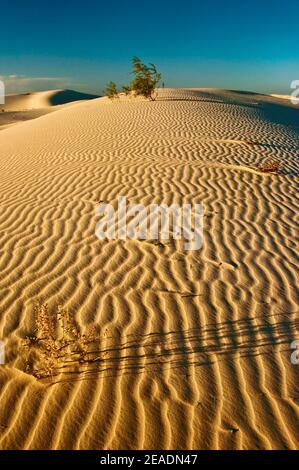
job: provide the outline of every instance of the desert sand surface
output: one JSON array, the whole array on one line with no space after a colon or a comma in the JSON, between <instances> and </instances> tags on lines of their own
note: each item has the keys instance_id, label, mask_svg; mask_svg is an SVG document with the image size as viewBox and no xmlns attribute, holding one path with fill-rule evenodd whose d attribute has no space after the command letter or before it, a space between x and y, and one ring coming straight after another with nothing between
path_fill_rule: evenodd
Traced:
<instances>
[{"instance_id":1,"label":"desert sand surface","mask_svg":"<svg viewBox=\"0 0 299 470\"><path fill-rule=\"evenodd\" d=\"M291 363L291 342L298 338L298 205L299 109L278 98L246 92L211 89L162 89L155 102L122 98L113 102L105 98L81 102L0 132L0 292L0 338L5 342L6 364L0 367L0 449L295 449L299 447L299 395L298 366ZM95 235L95 210L100 200L115 205L120 194L126 196L129 203L153 204L200 203L204 204L204 244L199 251L185 251L180 240L99 240ZM92 354L84 357L71 349L41 352L39 339L44 334L42 317L39 321L41 332L36 330L37 305L46 305L51 316L60 308L67 310L81 332L94 328L88 339ZM259 169L267 157L274 157L282 163L278 174L262 173ZM83 339L74 333L73 346Z\"/></svg>"},{"instance_id":2,"label":"desert sand surface","mask_svg":"<svg viewBox=\"0 0 299 470\"><path fill-rule=\"evenodd\" d=\"M97 98L97 96L70 90L65 90L60 89L56 90L51 90L40 92L7 95L6 97L5 104L0 105L0 130L2 130L20 122L33 119L57 110L78 101L87 100Z\"/></svg>"}]
</instances>

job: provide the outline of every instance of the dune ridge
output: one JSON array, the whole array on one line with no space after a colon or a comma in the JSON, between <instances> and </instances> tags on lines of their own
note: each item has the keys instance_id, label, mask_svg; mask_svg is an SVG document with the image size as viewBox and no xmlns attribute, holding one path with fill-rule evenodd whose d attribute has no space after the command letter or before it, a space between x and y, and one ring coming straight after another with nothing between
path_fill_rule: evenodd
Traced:
<instances>
[{"instance_id":1,"label":"dune ridge","mask_svg":"<svg viewBox=\"0 0 299 470\"><path fill-rule=\"evenodd\" d=\"M5 104L0 107L7 111L21 111L44 108L55 106L59 106L73 102L98 98L98 96L65 89L59 89L55 90L49 90L45 91L28 93L7 95L5 99Z\"/></svg>"},{"instance_id":2,"label":"dune ridge","mask_svg":"<svg viewBox=\"0 0 299 470\"><path fill-rule=\"evenodd\" d=\"M299 145L298 110L272 97L213 89L163 89L155 102L121 99L112 103L107 98L85 101L0 132L0 238L0 339L5 340L8 364L0 369L0 449L298 449L299 421L298 367L290 363L290 344L298 335L298 273L296 247L298 240L298 163ZM95 209L100 200L115 204L119 195L125 195L129 203L158 204L204 203L204 244L200 251L184 251L180 240L125 240L100 241L95 236ZM48 379L38 379L25 370L21 344L25 336L35 334L34 305L47 302L51 312L61 304L74 316L80 327L96 325L99 332L95 360L86 364L63 362ZM254 170L265 158L273 156L283 162L279 175L262 174Z\"/></svg>"},{"instance_id":3,"label":"dune ridge","mask_svg":"<svg viewBox=\"0 0 299 470\"><path fill-rule=\"evenodd\" d=\"M51 90L40 92L6 95L5 104L0 106L0 130L3 130L21 122L37 118L44 115L66 106L70 106L79 101L97 98L97 96L70 90Z\"/></svg>"}]
</instances>

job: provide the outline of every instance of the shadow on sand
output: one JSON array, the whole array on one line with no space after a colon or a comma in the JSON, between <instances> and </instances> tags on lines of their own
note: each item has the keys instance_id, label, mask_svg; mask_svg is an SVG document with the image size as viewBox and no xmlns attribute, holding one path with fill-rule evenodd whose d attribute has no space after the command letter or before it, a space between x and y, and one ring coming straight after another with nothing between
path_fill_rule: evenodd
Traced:
<instances>
[{"instance_id":1,"label":"shadow on sand","mask_svg":"<svg viewBox=\"0 0 299 470\"><path fill-rule=\"evenodd\" d=\"M50 99L50 104L54 106L82 100L88 100L97 98L100 96L90 94L82 93L71 90L61 90L54 94Z\"/></svg>"},{"instance_id":2,"label":"shadow on sand","mask_svg":"<svg viewBox=\"0 0 299 470\"><path fill-rule=\"evenodd\" d=\"M91 353L90 359L79 365L75 359L70 358L63 364L55 370L51 380L51 384L65 382L91 379L98 376L109 377L114 377L124 374L138 374L148 370L160 370L161 367L171 369L182 368L182 374L187 374L190 366L196 367L211 364L215 361L215 357L237 355L242 358L246 357L269 354L269 347L273 355L273 349L280 345L289 345L294 337L298 334L299 326L299 319L291 320L289 319L274 323L253 318L242 320L228 321L205 327L179 331L171 331L166 333L158 332L142 335L128 336L125 342L121 343L121 338L102 338ZM103 344L108 342L112 343L106 348Z\"/></svg>"}]
</instances>

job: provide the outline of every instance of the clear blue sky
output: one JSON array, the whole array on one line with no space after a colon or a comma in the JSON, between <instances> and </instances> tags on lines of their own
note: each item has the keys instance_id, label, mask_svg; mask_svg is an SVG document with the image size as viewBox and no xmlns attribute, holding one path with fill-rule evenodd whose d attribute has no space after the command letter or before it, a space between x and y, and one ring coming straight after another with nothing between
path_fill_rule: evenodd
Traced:
<instances>
[{"instance_id":1,"label":"clear blue sky","mask_svg":"<svg viewBox=\"0 0 299 470\"><path fill-rule=\"evenodd\" d=\"M234 0L184 0L148 1L142 0L115 0L111 2L99 0L11 0L1 2L0 76L5 78L9 91L28 91L32 89L42 89L67 87L101 94L106 82L111 79L122 85L130 80L130 60L134 54L146 61L154 62L162 73L166 86L207 87L218 87L266 92L290 93L290 82L299 78L299 0L254 0L250 1Z\"/></svg>"}]
</instances>

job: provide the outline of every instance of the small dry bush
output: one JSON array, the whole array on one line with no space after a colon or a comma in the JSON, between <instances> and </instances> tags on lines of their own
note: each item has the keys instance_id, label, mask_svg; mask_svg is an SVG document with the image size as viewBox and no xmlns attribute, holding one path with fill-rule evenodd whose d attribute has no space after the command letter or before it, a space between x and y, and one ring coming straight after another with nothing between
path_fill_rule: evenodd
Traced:
<instances>
[{"instance_id":1,"label":"small dry bush","mask_svg":"<svg viewBox=\"0 0 299 470\"><path fill-rule=\"evenodd\" d=\"M68 365L82 364L91 361L92 347L97 340L98 335L95 327L88 328L85 334L82 333L79 326L75 320L66 309L59 305L53 313L50 312L47 304L39 304L34 308L35 320L35 335L26 337L23 346L26 351L26 372L30 373L38 378L43 378L56 375L64 368Z\"/></svg>"},{"instance_id":2,"label":"small dry bush","mask_svg":"<svg viewBox=\"0 0 299 470\"><path fill-rule=\"evenodd\" d=\"M154 101L157 97L157 92L156 88L161 79L161 73L158 72L156 66L151 63L148 65L145 64L136 56L132 58L132 65L133 67L132 72L135 78L127 85L122 87L122 91L125 95L142 96L147 99ZM118 96L118 91L115 83L111 81L107 85L104 94L108 96L112 100Z\"/></svg>"},{"instance_id":3,"label":"small dry bush","mask_svg":"<svg viewBox=\"0 0 299 470\"><path fill-rule=\"evenodd\" d=\"M269 173L278 174L281 167L281 161L272 157L267 157L262 163L258 170L263 173Z\"/></svg>"},{"instance_id":4,"label":"small dry bush","mask_svg":"<svg viewBox=\"0 0 299 470\"><path fill-rule=\"evenodd\" d=\"M108 97L108 98L112 100L118 98L119 98L117 87L115 83L111 81L107 84L105 91L104 89L104 95Z\"/></svg>"}]
</instances>

